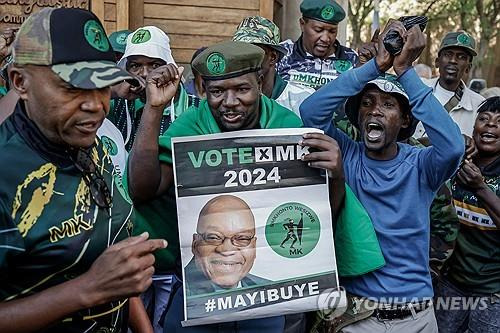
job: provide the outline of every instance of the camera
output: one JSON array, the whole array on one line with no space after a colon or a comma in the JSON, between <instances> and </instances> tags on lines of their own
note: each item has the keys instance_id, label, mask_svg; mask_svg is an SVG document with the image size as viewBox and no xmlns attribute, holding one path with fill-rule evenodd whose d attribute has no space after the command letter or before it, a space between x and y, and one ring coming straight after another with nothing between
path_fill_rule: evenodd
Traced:
<instances>
[{"instance_id":1,"label":"camera","mask_svg":"<svg viewBox=\"0 0 500 333\"><path fill-rule=\"evenodd\" d=\"M394 56L399 54L402 50L404 44L402 36L401 37L397 31L390 29L384 38L383 43L387 51ZM408 30L414 26L414 25L418 24L421 30L423 32L429 19L425 16L404 16L397 19L402 22L406 30Z\"/></svg>"}]
</instances>

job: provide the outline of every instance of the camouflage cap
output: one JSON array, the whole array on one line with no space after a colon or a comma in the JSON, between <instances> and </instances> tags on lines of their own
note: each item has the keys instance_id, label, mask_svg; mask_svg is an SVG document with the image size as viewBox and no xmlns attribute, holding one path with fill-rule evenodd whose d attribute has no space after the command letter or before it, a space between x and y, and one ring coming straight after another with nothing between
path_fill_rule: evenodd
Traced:
<instances>
[{"instance_id":1,"label":"camouflage cap","mask_svg":"<svg viewBox=\"0 0 500 333\"><path fill-rule=\"evenodd\" d=\"M268 46L276 50L282 55L286 55L287 51L284 47L280 45L280 31L277 25L268 19L260 16L253 16L245 18L239 25L233 37L233 41L245 42L255 44L260 44Z\"/></svg>"},{"instance_id":2,"label":"camouflage cap","mask_svg":"<svg viewBox=\"0 0 500 333\"><path fill-rule=\"evenodd\" d=\"M342 21L345 18L346 14L344 10L336 1L332 0L304 0L300 6L300 10L303 16L303 17L312 19L335 25Z\"/></svg>"},{"instance_id":3,"label":"camouflage cap","mask_svg":"<svg viewBox=\"0 0 500 333\"><path fill-rule=\"evenodd\" d=\"M444 37L441 42L438 53L439 54L443 49L451 47L458 47L466 49L473 57L477 55L475 39L468 33L464 31L459 31L457 32L448 32Z\"/></svg>"},{"instance_id":4,"label":"camouflage cap","mask_svg":"<svg viewBox=\"0 0 500 333\"><path fill-rule=\"evenodd\" d=\"M418 121L412 114L408 95L395 75L385 74L386 75L380 76L376 79L371 81L366 84L362 92L354 96L352 96L346 101L345 110L347 116L349 120L356 128L360 129L358 121L360 103L362 95L369 86L374 86L380 90L387 93L402 97L398 99L402 102L403 112L408 112L410 119L410 126L401 129L398 136L398 141L402 141L407 139L412 136L415 131Z\"/></svg>"},{"instance_id":5,"label":"camouflage cap","mask_svg":"<svg viewBox=\"0 0 500 333\"><path fill-rule=\"evenodd\" d=\"M206 80L221 80L239 76L260 70L265 53L261 48L249 43L233 41L227 41L209 47L202 52L193 60L192 65L197 72Z\"/></svg>"},{"instance_id":6,"label":"camouflage cap","mask_svg":"<svg viewBox=\"0 0 500 333\"><path fill-rule=\"evenodd\" d=\"M112 48L115 52L124 53L125 51L128 35L132 32L129 30L122 30L114 32L108 37Z\"/></svg>"},{"instance_id":7,"label":"camouflage cap","mask_svg":"<svg viewBox=\"0 0 500 333\"><path fill-rule=\"evenodd\" d=\"M77 88L84 89L97 89L109 86L127 79L132 79L131 75L117 66L115 62L115 56L103 27L98 18L89 11L79 9L57 8L46 8L28 17L17 32L13 47L13 55L14 63L18 65L35 65L48 66L63 80Z\"/></svg>"}]
</instances>

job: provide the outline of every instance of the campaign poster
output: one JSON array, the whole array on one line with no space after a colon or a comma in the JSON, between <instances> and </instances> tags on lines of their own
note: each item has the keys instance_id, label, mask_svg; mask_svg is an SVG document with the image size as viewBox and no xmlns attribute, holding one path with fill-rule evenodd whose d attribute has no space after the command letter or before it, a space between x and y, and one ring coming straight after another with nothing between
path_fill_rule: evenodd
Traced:
<instances>
[{"instance_id":1,"label":"campaign poster","mask_svg":"<svg viewBox=\"0 0 500 333\"><path fill-rule=\"evenodd\" d=\"M305 132L321 132L316 129L299 129L253 130L198 136L173 138L174 168L183 274L185 326L259 318L318 310L325 302L318 301L321 294L338 288L337 269L335 259L331 216L328 192L328 178L323 170L310 167L300 158L310 150L298 144Z\"/></svg>"}]
</instances>

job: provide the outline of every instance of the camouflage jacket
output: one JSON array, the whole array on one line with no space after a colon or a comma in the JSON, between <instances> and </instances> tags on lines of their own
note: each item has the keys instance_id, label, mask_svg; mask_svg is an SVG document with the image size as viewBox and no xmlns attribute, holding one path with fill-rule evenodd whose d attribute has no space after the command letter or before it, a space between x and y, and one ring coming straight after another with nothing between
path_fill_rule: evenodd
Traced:
<instances>
[{"instance_id":1,"label":"camouflage jacket","mask_svg":"<svg viewBox=\"0 0 500 333\"><path fill-rule=\"evenodd\" d=\"M359 60L357 53L353 50L340 44L337 39L334 43L336 52L326 59L320 59L308 53L302 46L302 36L295 42L287 40L279 44L287 49L287 53L277 65L278 74L287 81L318 89L325 84L335 79L339 74L356 66Z\"/></svg>"}]
</instances>

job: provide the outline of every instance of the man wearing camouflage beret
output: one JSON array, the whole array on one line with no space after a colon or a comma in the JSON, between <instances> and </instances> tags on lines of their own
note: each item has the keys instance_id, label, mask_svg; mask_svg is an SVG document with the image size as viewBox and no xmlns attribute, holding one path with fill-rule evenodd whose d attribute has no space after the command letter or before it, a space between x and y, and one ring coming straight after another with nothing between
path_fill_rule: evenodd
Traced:
<instances>
[{"instance_id":1,"label":"man wearing camouflage beret","mask_svg":"<svg viewBox=\"0 0 500 333\"><path fill-rule=\"evenodd\" d=\"M358 63L358 56L355 51L340 44L337 39L338 23L344 19L346 14L343 8L335 0L304 0L300 7L302 15L299 21L303 35L296 41L286 40L281 45L287 49L287 53L277 65L278 72L285 80L317 89L336 78L341 73L355 67Z\"/></svg>"},{"instance_id":2,"label":"man wearing camouflage beret","mask_svg":"<svg viewBox=\"0 0 500 333\"><path fill-rule=\"evenodd\" d=\"M171 147L171 137L211 134L251 129L296 128L302 125L300 118L292 112L262 94L262 80L259 74L264 56L264 50L249 43L230 41L208 47L195 58L192 65L202 76L207 96L198 107L192 107L179 117L158 140L160 119L163 109L175 95L183 70L172 65L163 66L154 70L147 78L147 102L136 140L129 161L129 181L131 193L134 200L144 200L166 194L173 183L173 173ZM234 332L238 331L271 333L282 332L284 328L284 316L253 320L246 320L235 323L224 323L182 328L183 312L183 289L181 283L177 282L173 289L172 301L165 318L164 332ZM336 148L333 142L323 135L319 135L318 140L324 144L320 147L311 142L310 147L329 151L328 159L338 155L333 152ZM330 170L336 174L338 170Z\"/></svg>"},{"instance_id":3,"label":"man wearing camouflage beret","mask_svg":"<svg viewBox=\"0 0 500 333\"><path fill-rule=\"evenodd\" d=\"M439 77L429 80L424 80L424 83L433 88L433 94L445 108L448 112L453 120L458 124L462 133L471 138L474 123L477 115L477 111L484 98L467 87L464 81L467 77L472 66L472 60L477 55L476 48L476 43L473 37L468 33L464 31L448 32L441 42L438 53L438 57L435 60L435 65L439 70ZM414 137L426 142L427 134L421 122L417 127Z\"/></svg>"},{"instance_id":4,"label":"man wearing camouflage beret","mask_svg":"<svg viewBox=\"0 0 500 333\"><path fill-rule=\"evenodd\" d=\"M20 99L13 114L0 127L0 160L2 171L0 179L0 332L117 332L126 330L130 296L136 296L149 286L153 272L153 250L167 246L164 240L148 240L148 234L130 238L132 205L113 158L124 150L123 144L96 137L96 132L103 122L109 109L110 86L131 78L129 74L116 66L113 53L103 27L95 15L83 9L44 9L28 18L18 32L13 47L14 64L9 73L9 78Z\"/></svg>"},{"instance_id":5,"label":"man wearing camouflage beret","mask_svg":"<svg viewBox=\"0 0 500 333\"><path fill-rule=\"evenodd\" d=\"M265 56L262 65L261 73L263 76L262 90L264 95L275 100L281 105L293 111L299 116L299 109L301 102L316 90L308 87L285 81L281 77L276 71L276 64L287 52L283 46L279 45L280 39L280 33L279 29L272 21L260 16L252 16L244 19L239 25L233 37L233 41L238 41L251 43L260 47L264 50Z\"/></svg>"}]
</instances>

